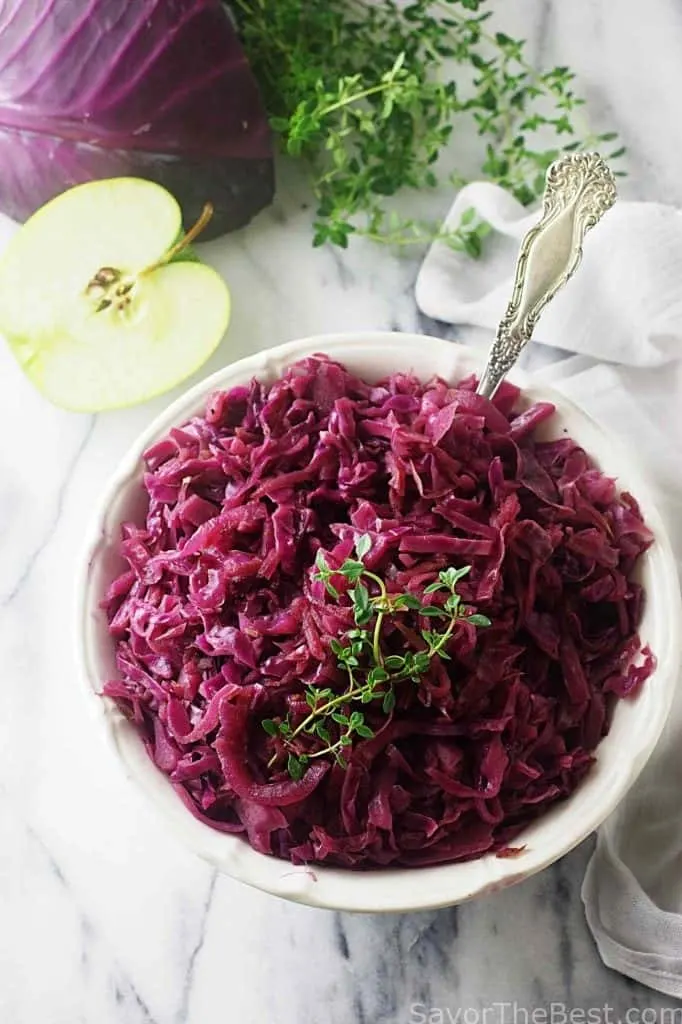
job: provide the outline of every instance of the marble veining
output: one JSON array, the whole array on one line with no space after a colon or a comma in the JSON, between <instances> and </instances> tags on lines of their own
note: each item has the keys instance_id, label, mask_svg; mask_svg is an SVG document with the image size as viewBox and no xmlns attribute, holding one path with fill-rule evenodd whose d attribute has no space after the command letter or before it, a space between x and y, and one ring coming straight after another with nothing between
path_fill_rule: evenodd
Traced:
<instances>
[{"instance_id":1,"label":"marble veining","mask_svg":"<svg viewBox=\"0 0 682 1024\"><path fill-rule=\"evenodd\" d=\"M4 428L0 456L0 651L2 706L0 714L0 1022L10 1024L412 1024L463 1020L463 1024L528 1024L521 1011L556 1003L585 1010L610 1004L612 1024L630 1008L660 1009L674 1004L602 967L584 920L578 893L590 847L589 841L551 869L513 889L458 908L412 915L356 916L301 908L248 889L220 875L179 847L121 774L95 728L77 686L73 647L73 569L93 504L110 471L135 436L168 401L167 396L130 411L88 418L52 409L31 389L4 348L0 348L0 406ZM293 169L282 167L278 203L245 231L203 247L203 255L224 273L232 289L234 308L230 334L205 370L278 342L312 333L345 329L418 330L487 346L489 336L432 322L417 311L412 294L419 254L395 256L359 242L345 252L310 248L312 214L304 186ZM496 5L499 25L527 38L538 63L570 63L578 73L596 129L618 128L628 148L631 175L621 188L625 195L682 203L682 182L675 157L682 147L678 98L682 89L682 7L673 0L646 5L627 0L510 0ZM452 197L440 192L430 200L434 217L446 212ZM536 367L556 356L532 345L526 358Z\"/></svg>"}]
</instances>

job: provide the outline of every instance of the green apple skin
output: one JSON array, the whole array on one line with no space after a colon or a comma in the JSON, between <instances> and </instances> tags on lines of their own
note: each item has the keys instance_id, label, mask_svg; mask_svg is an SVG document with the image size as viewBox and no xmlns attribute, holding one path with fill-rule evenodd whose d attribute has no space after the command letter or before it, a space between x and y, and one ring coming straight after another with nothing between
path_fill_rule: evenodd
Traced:
<instances>
[{"instance_id":1,"label":"green apple skin","mask_svg":"<svg viewBox=\"0 0 682 1024\"><path fill-rule=\"evenodd\" d=\"M212 268L193 260L162 261L182 232L180 208L173 196L160 186L142 179L120 178L94 182L75 187L42 207L13 237L0 258L0 329L26 374L43 395L58 406L79 412L94 412L134 405L167 391L195 372L214 352L226 331L230 314L230 296L224 281ZM101 268L114 268L129 288L126 297L102 307L101 290L91 284Z\"/></svg>"}]
</instances>

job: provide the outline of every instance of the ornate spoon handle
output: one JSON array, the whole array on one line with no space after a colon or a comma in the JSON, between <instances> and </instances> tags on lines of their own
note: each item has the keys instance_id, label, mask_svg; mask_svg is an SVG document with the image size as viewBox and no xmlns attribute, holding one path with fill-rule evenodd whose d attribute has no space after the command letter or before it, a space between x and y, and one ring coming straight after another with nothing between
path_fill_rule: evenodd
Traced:
<instances>
[{"instance_id":1,"label":"ornate spoon handle","mask_svg":"<svg viewBox=\"0 0 682 1024\"><path fill-rule=\"evenodd\" d=\"M529 340L539 317L545 306L571 277L581 260L583 239L587 231L596 224L616 200L616 190L613 175L598 153L574 153L563 156L548 168L543 204L543 214L539 223L530 230L523 240L518 257L513 293L505 315L499 326L478 390L479 394L491 398Z\"/></svg>"}]
</instances>

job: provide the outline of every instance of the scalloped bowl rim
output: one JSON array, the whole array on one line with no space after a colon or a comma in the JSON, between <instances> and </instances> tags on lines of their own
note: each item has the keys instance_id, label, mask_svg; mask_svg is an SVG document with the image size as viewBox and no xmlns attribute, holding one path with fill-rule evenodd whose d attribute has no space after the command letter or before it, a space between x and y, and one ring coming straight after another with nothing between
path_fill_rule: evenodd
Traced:
<instances>
[{"instance_id":1,"label":"scalloped bowl rim","mask_svg":"<svg viewBox=\"0 0 682 1024\"><path fill-rule=\"evenodd\" d=\"M271 380L295 360L322 351L371 379L399 370L413 370L424 380L436 372L449 380L481 368L479 355L459 345L423 335L382 332L355 332L312 336L253 354L221 369L189 389L156 417L134 442L109 480L88 533L77 578L76 642L81 681L93 716L98 720L126 774L159 810L180 841L222 872L269 893L315 907L371 912L422 910L451 905L507 887L547 867L585 839L608 817L640 774L662 731L673 697L680 659L679 623L682 610L674 556L661 517L650 498L651 488L626 449L575 404L550 387L536 388L522 371L511 375L530 401L541 398L557 405L556 422L580 442L598 463L636 496L656 540L643 560L642 578L647 596L641 635L657 655L657 669L636 698L618 703L610 733L597 747L597 763L576 792L528 827L514 843L526 849L513 859L489 854L472 861L413 869L389 868L360 872L317 865L297 866L254 851L242 837L216 831L193 817L165 777L151 762L137 733L111 700L101 697L98 692L113 663L113 648L99 604L106 584L118 567L117 545L120 523L140 496L141 454L152 442L202 408L208 393L247 381L256 374Z\"/></svg>"}]
</instances>

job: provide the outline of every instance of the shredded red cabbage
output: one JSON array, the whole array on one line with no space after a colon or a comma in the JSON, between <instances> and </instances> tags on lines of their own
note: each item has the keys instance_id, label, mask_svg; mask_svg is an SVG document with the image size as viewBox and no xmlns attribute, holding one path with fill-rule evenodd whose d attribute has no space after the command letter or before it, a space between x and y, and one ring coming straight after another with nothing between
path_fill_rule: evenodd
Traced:
<instances>
[{"instance_id":1,"label":"shredded red cabbage","mask_svg":"<svg viewBox=\"0 0 682 1024\"><path fill-rule=\"evenodd\" d=\"M555 410L543 402L515 415L519 390L505 383L492 403L476 395L473 377L453 387L438 378L426 384L400 372L373 386L322 355L300 361L271 386L256 381L211 396L204 414L173 431L146 452L147 523L124 525L121 551L130 568L112 584L104 602L116 648L119 676L102 689L135 724L155 762L196 817L219 830L244 834L255 849L300 863L317 862L352 867L425 865L469 859L494 850L511 856L513 838L533 819L573 792L593 764L593 751L608 729L614 700L635 694L654 668L654 657L637 639L644 595L632 572L652 539L633 497L618 490L573 440L537 441L533 433ZM319 548L333 567L351 555L355 538L366 533L373 543L364 563L394 589L420 595L441 569L453 564L473 567L458 587L464 602L493 621L488 629L461 628L452 636L447 663L435 659L419 683L403 682L393 712L368 703L363 709L375 735L354 745L346 768L319 759L296 781L279 765L267 768L277 741L262 729L263 719L288 713L295 723L306 715L305 684L341 689L345 686L329 644L354 626L348 601L335 602L312 577ZM388 636L396 650L419 646L418 624L406 613Z\"/></svg>"}]
</instances>

